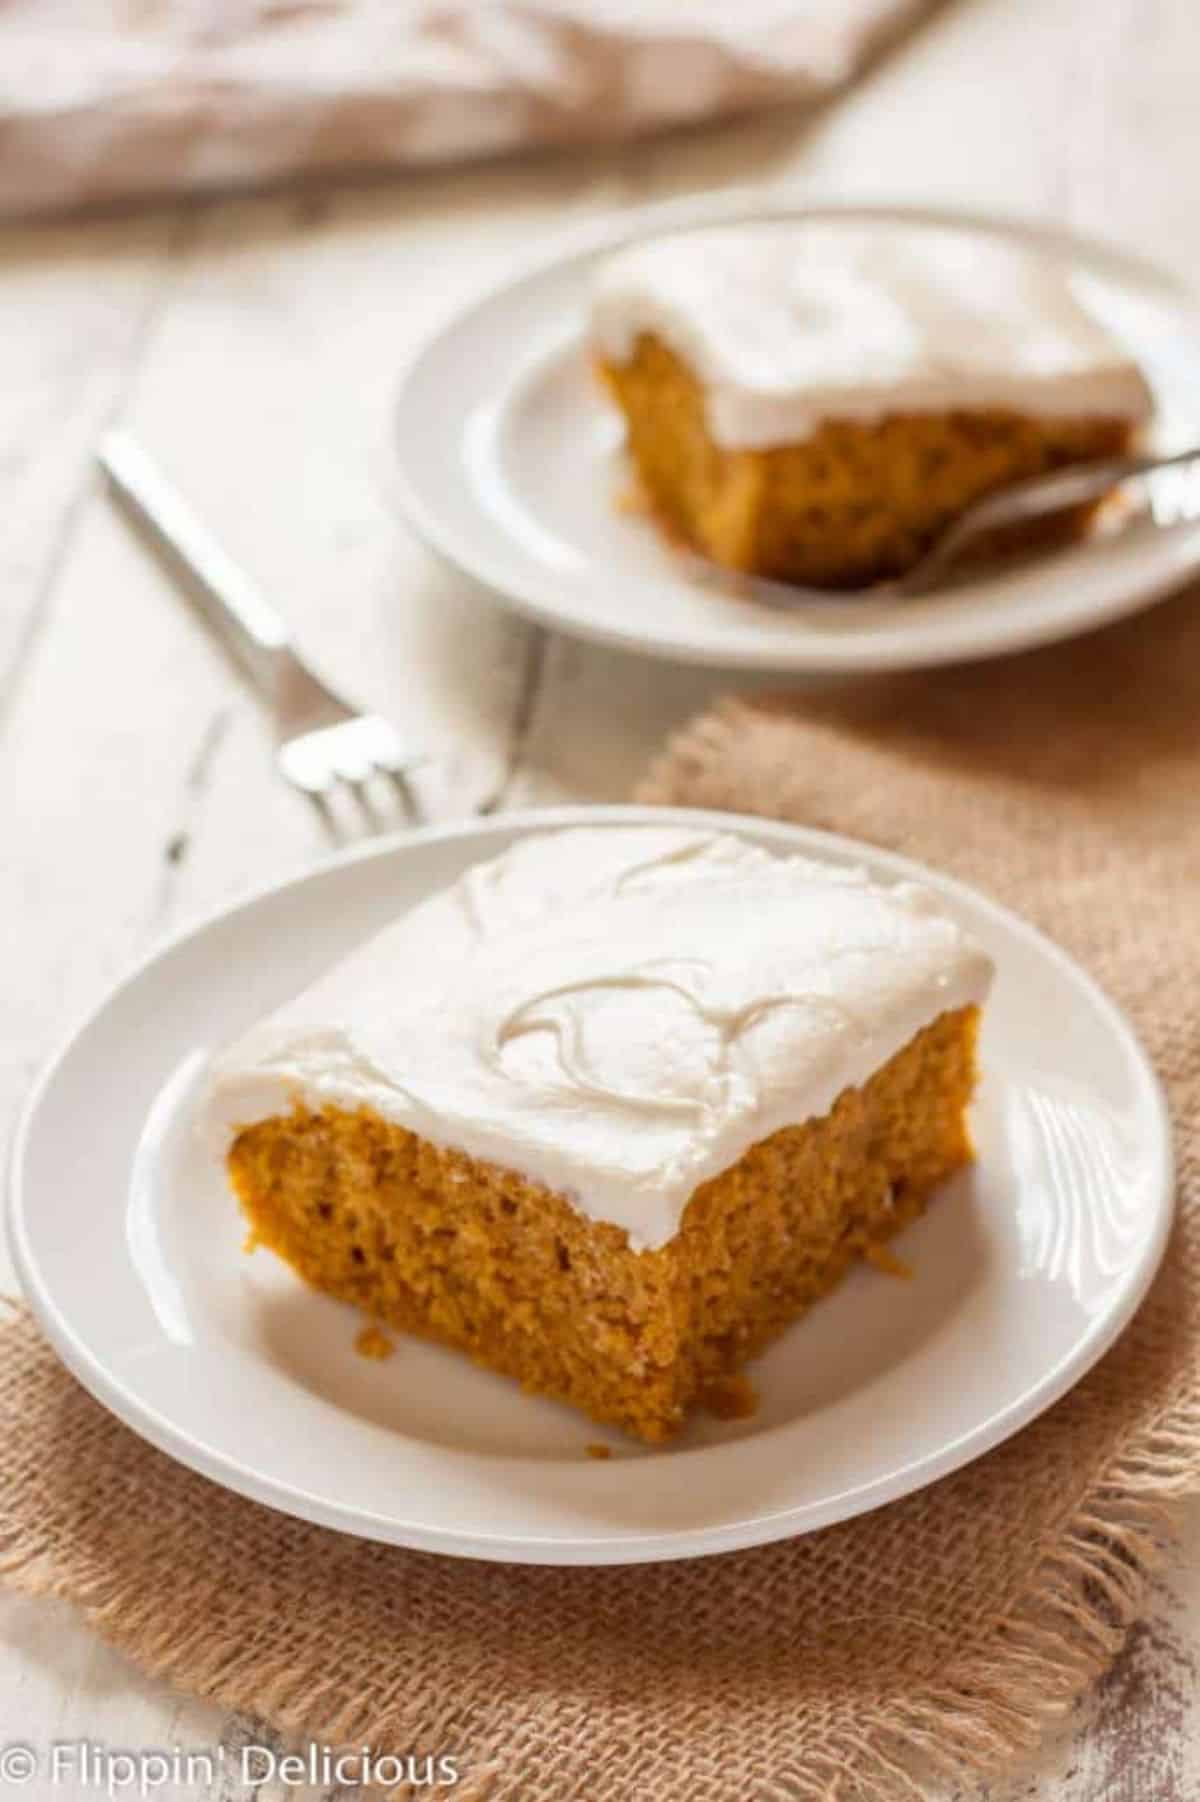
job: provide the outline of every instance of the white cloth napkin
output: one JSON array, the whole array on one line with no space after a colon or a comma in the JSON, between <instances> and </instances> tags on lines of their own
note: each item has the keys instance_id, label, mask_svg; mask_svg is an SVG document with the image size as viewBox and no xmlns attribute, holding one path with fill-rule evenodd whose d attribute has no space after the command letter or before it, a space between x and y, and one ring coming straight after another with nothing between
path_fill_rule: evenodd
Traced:
<instances>
[{"instance_id":1,"label":"white cloth napkin","mask_svg":"<svg viewBox=\"0 0 1200 1802\"><path fill-rule=\"evenodd\" d=\"M387 167L494 154L531 145L614 138L826 92L848 78L876 42L922 10L923 0L383 0L91 0L0 0L0 214L95 204L133 195L231 187L313 172Z\"/></svg>"}]
</instances>

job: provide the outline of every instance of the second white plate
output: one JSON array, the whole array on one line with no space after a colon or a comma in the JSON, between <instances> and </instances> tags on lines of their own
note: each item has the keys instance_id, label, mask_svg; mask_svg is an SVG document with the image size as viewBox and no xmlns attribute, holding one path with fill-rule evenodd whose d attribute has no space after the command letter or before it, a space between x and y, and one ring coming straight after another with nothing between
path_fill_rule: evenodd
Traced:
<instances>
[{"instance_id":1,"label":"second white plate","mask_svg":"<svg viewBox=\"0 0 1200 1802\"><path fill-rule=\"evenodd\" d=\"M725 815L671 811L670 821L738 831L769 848L864 865L882 878L916 878L934 888L997 960L997 981L984 1018L977 1166L948 1186L897 1247L915 1273L908 1283L863 1267L785 1335L752 1372L762 1403L754 1418L726 1424L698 1418L672 1447L648 1451L437 1347L403 1339L384 1364L357 1355L355 1312L308 1290L269 1253L243 1254L244 1228L219 1165L193 1133L194 1100L207 1055L402 910L533 829L658 821L655 809L572 809L426 832L352 853L221 914L161 951L104 1003L39 1082L15 1139L9 1220L16 1263L32 1308L65 1362L101 1401L147 1439L219 1483L301 1517L364 1536L458 1555L546 1563L632 1562L717 1552L806 1532L899 1497L977 1457L1053 1402L1091 1365L1131 1317L1164 1248L1173 1197L1169 1135L1160 1089L1128 1024L1078 967L1028 925L976 893L905 860L831 835ZM612 1448L605 1463L587 1455L596 1440Z\"/></svg>"},{"instance_id":2,"label":"second white plate","mask_svg":"<svg viewBox=\"0 0 1200 1802\"><path fill-rule=\"evenodd\" d=\"M748 598L718 571L702 578L663 544L651 525L618 505L627 482L619 424L588 367L584 339L589 284L600 260L624 242L716 221L819 217L852 225L901 222L916 234L936 228L1024 243L1066 260L1081 297L1128 344L1156 391L1158 446L1173 449L1200 441L1200 320L1193 300L1170 279L1128 255L1058 231L989 217L902 208L797 207L740 197L650 209L592 234L459 314L411 363L401 383L394 416L401 500L409 520L436 550L540 623L621 648L695 663L786 671L844 671L941 664L999 654L1077 634L1150 604L1200 566L1200 522L1162 530L1145 525L925 599L897 600L832 596L783 613Z\"/></svg>"}]
</instances>

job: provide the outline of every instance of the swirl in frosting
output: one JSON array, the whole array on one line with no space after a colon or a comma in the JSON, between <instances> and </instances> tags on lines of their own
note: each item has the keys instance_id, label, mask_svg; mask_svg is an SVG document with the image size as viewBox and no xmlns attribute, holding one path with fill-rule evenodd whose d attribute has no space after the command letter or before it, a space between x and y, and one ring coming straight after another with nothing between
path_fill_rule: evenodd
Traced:
<instances>
[{"instance_id":1,"label":"swirl in frosting","mask_svg":"<svg viewBox=\"0 0 1200 1802\"><path fill-rule=\"evenodd\" d=\"M734 835L683 827L609 825L525 837L398 920L223 1054L214 1065L208 1114L223 1134L293 1104L366 1107L432 1141L505 1166L568 1196L583 1213L624 1227L635 1250L662 1245L674 1235L692 1192L772 1132L826 1112L843 1088L859 1085L941 1012L982 1000L990 979L990 961L930 894L910 884L875 884L862 871L769 853Z\"/></svg>"}]
</instances>

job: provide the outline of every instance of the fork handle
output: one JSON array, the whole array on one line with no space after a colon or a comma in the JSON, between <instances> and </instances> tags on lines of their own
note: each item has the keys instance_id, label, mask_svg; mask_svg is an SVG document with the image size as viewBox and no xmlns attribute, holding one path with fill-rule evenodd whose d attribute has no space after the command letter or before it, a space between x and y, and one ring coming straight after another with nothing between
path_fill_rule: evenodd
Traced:
<instances>
[{"instance_id":1,"label":"fork handle","mask_svg":"<svg viewBox=\"0 0 1200 1802\"><path fill-rule=\"evenodd\" d=\"M186 578L186 585L201 613L258 688L271 693L282 654L290 650L289 634L283 621L250 580L216 542L135 439L124 431L108 432L96 455L114 490L176 574Z\"/></svg>"}]
</instances>

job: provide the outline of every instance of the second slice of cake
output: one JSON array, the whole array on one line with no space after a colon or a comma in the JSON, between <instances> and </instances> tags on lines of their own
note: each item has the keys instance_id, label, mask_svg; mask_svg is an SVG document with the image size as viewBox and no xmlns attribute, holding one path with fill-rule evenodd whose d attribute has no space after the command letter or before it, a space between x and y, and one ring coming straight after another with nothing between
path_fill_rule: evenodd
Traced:
<instances>
[{"instance_id":1,"label":"second slice of cake","mask_svg":"<svg viewBox=\"0 0 1200 1802\"><path fill-rule=\"evenodd\" d=\"M645 500L668 531L719 564L766 577L847 589L905 573L968 505L1023 478L1125 452L1152 413L1151 391L1133 359L1086 304L1086 282L1063 260L1018 243L959 230L812 221L750 223L679 233L619 252L599 273L592 301L591 344L599 368L624 417L629 449ZM1025 528L1025 536L1051 540L1079 532L1095 509L1075 509Z\"/></svg>"},{"instance_id":2,"label":"second slice of cake","mask_svg":"<svg viewBox=\"0 0 1200 1802\"><path fill-rule=\"evenodd\" d=\"M888 1240L971 1155L965 1115L975 1079L975 1023L990 980L990 962L924 889L874 884L861 873L767 853L734 836L682 828L607 826L529 837L412 911L225 1053L215 1064L209 1107L255 1241L278 1251L307 1281L392 1326L446 1342L522 1383L648 1440L660 1440L842 1275L856 1256Z\"/></svg>"}]
</instances>

